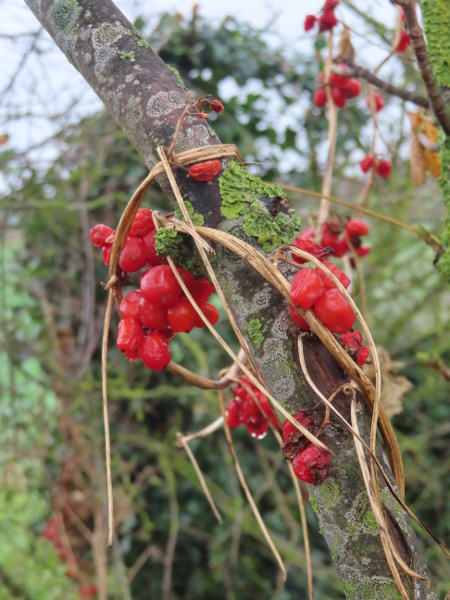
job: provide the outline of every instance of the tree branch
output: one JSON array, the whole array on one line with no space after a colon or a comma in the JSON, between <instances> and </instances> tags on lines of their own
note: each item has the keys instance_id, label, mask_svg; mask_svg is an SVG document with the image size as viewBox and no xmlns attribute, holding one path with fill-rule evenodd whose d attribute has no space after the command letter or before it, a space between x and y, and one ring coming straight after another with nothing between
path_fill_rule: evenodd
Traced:
<instances>
[{"instance_id":1,"label":"tree branch","mask_svg":"<svg viewBox=\"0 0 450 600\"><path fill-rule=\"evenodd\" d=\"M394 0L395 4L402 7L405 15L405 19L409 36L411 41L411 45L415 53L418 65L427 93L431 106L436 118L446 134L450 136L450 114L443 99L440 88L435 78L429 59L423 31L418 21L414 0Z\"/></svg>"}]
</instances>

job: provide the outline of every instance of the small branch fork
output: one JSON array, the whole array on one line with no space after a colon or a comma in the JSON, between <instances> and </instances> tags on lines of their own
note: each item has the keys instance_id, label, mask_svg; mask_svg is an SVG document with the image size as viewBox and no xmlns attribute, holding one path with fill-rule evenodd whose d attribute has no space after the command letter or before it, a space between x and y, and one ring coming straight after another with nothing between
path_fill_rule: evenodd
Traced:
<instances>
[{"instance_id":1,"label":"small branch fork","mask_svg":"<svg viewBox=\"0 0 450 600\"><path fill-rule=\"evenodd\" d=\"M395 3L403 9L408 32L422 78L426 88L427 93L433 112L446 135L450 135L450 113L448 112L438 84L434 76L428 56L426 44L423 31L418 21L414 0L394 0Z\"/></svg>"}]
</instances>

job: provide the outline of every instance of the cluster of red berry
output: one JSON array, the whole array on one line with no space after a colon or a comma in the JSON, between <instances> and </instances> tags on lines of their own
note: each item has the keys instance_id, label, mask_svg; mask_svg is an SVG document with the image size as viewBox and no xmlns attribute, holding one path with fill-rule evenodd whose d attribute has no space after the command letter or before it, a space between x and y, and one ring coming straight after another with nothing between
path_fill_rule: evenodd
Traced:
<instances>
[{"instance_id":1,"label":"cluster of red berry","mask_svg":"<svg viewBox=\"0 0 450 600\"><path fill-rule=\"evenodd\" d=\"M155 248L155 232L151 209L139 209L133 222L129 235L119 258L119 267L126 273L136 272L148 264L148 268L140 277L140 288L127 294L120 303L120 315L122 319L119 323L117 345L131 363L139 359L151 370L161 370L166 368L171 359L169 340L178 332L189 332L195 327L201 328L206 326L184 293L174 274L164 258L157 255ZM215 292L214 286L205 278L196 279L192 273L178 266L178 271L187 288L209 321L213 325L219 320L219 314L216 308L206 300ZM102 247L105 264L105 249L110 258L110 246L114 240L115 232L105 225L96 225L91 231L91 240L96 247Z\"/></svg>"},{"instance_id":2,"label":"cluster of red berry","mask_svg":"<svg viewBox=\"0 0 450 600\"><path fill-rule=\"evenodd\" d=\"M361 91L361 83L356 79L339 75L338 73L332 72L329 77L330 91L334 104L339 108L345 108L348 99L354 98L358 97ZM313 100L316 106L320 108L324 107L327 102L327 95L324 87L326 83L325 78L325 73L321 72L318 76L318 82L320 86L314 93ZM339 64L338 67L343 70L348 69L348 67L344 64Z\"/></svg>"},{"instance_id":3,"label":"cluster of red berry","mask_svg":"<svg viewBox=\"0 0 450 600\"><path fill-rule=\"evenodd\" d=\"M334 12L339 3L339 0L326 0L321 10L321 15L318 17L310 14L306 15L304 23L304 30L307 32L314 28L317 22L319 32L324 32L329 31L335 27L338 22Z\"/></svg>"},{"instance_id":4,"label":"cluster of red berry","mask_svg":"<svg viewBox=\"0 0 450 600\"><path fill-rule=\"evenodd\" d=\"M326 452L308 442L307 438L287 419L282 426L282 434L285 445L282 450L284 457L293 461L293 469L296 476L303 481L317 486L322 484L329 476L330 455ZM291 416L310 432L312 433L315 427L315 423L312 415L302 411L300 411Z\"/></svg>"},{"instance_id":5,"label":"cluster of red berry","mask_svg":"<svg viewBox=\"0 0 450 600\"><path fill-rule=\"evenodd\" d=\"M68 552L63 541L62 536L64 525L62 515L57 515L47 521L45 530L42 532L42 536L53 543L57 552L57 555L60 560L67 563L68 567L65 575L70 578L75 578L78 574L78 568L75 557L72 552ZM94 585L85 581L83 583L79 583L78 591L80 600L88 600L98 594L98 588Z\"/></svg>"},{"instance_id":6,"label":"cluster of red berry","mask_svg":"<svg viewBox=\"0 0 450 600\"><path fill-rule=\"evenodd\" d=\"M382 178L386 179L391 175L392 165L390 161L386 159L376 159L370 155L366 155L359 163L361 171L366 174L369 170L374 169L377 175Z\"/></svg>"},{"instance_id":7,"label":"cluster of red berry","mask_svg":"<svg viewBox=\"0 0 450 600\"><path fill-rule=\"evenodd\" d=\"M227 408L226 415L227 424L231 428L238 428L242 423L252 436L257 439L261 439L265 436L269 426L269 419L278 430L279 425L268 401L265 395L259 390L253 386L250 379L246 376L240 377L241 383L235 386L234 391L235 396L230 401ZM258 400L259 405L255 402L254 397Z\"/></svg>"}]
</instances>

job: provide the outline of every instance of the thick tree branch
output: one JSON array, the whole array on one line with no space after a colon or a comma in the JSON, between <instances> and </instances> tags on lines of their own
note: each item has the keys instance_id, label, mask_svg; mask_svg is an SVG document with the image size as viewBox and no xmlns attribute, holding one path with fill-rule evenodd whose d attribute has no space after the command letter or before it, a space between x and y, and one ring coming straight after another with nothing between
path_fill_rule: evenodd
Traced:
<instances>
[{"instance_id":1,"label":"thick tree branch","mask_svg":"<svg viewBox=\"0 0 450 600\"><path fill-rule=\"evenodd\" d=\"M431 109L429 99L413 92L399 88L381 79L368 70L355 64L351 59L347 59L343 58L341 62L347 65L350 69L340 69L339 74L345 77L354 77L362 79L391 95L396 96L406 101L408 101L427 109Z\"/></svg>"},{"instance_id":2,"label":"thick tree branch","mask_svg":"<svg viewBox=\"0 0 450 600\"><path fill-rule=\"evenodd\" d=\"M393 0L397 5L401 6L404 12L408 33L411 41L411 45L415 53L419 69L426 88L427 93L431 106L436 118L446 134L450 136L450 114L443 99L440 88L435 78L428 56L426 43L422 29L417 19L416 4L414 0Z\"/></svg>"}]
</instances>

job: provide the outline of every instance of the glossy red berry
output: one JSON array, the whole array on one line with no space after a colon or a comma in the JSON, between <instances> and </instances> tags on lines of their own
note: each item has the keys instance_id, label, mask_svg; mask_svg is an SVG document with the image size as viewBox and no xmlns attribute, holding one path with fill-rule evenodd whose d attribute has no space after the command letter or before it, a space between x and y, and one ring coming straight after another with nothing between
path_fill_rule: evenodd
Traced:
<instances>
[{"instance_id":1,"label":"glossy red berry","mask_svg":"<svg viewBox=\"0 0 450 600\"><path fill-rule=\"evenodd\" d=\"M135 362L139 360L140 360L139 350L138 348L134 350L132 350L124 351L124 355L130 363L131 362Z\"/></svg>"},{"instance_id":2,"label":"glossy red berry","mask_svg":"<svg viewBox=\"0 0 450 600\"><path fill-rule=\"evenodd\" d=\"M351 307L338 289L334 288L329 290L318 299L315 304L313 309L316 315L324 325L333 333L341 334L347 332L354 324L355 316Z\"/></svg>"},{"instance_id":3,"label":"glossy red berry","mask_svg":"<svg viewBox=\"0 0 450 600\"><path fill-rule=\"evenodd\" d=\"M143 239L146 246L147 252L147 261L150 266L156 266L162 264L166 262L164 257L157 254L155 247L155 242L156 230L151 230Z\"/></svg>"},{"instance_id":4,"label":"glossy red berry","mask_svg":"<svg viewBox=\"0 0 450 600\"><path fill-rule=\"evenodd\" d=\"M375 161L373 157L369 155L366 155L359 163L361 169L363 173L367 173L374 165Z\"/></svg>"},{"instance_id":5,"label":"glossy red berry","mask_svg":"<svg viewBox=\"0 0 450 600\"><path fill-rule=\"evenodd\" d=\"M102 256L105 266L109 267L110 265L112 249L112 244L106 244L102 249Z\"/></svg>"},{"instance_id":6,"label":"glossy red berry","mask_svg":"<svg viewBox=\"0 0 450 600\"><path fill-rule=\"evenodd\" d=\"M139 346L139 353L142 361L150 370L158 371L167 367L171 359L170 347L167 338L159 332L149 332Z\"/></svg>"},{"instance_id":7,"label":"glossy red berry","mask_svg":"<svg viewBox=\"0 0 450 600\"><path fill-rule=\"evenodd\" d=\"M310 331L310 327L306 321L304 319L295 309L291 304L289 307L291 317L295 324L302 329L306 331Z\"/></svg>"},{"instance_id":8,"label":"glossy red berry","mask_svg":"<svg viewBox=\"0 0 450 600\"><path fill-rule=\"evenodd\" d=\"M119 307L120 316L124 319L127 318L133 318L139 321L139 302L141 298L141 294L139 290L134 290L136 291L129 292L122 300Z\"/></svg>"},{"instance_id":9,"label":"glossy red berry","mask_svg":"<svg viewBox=\"0 0 450 600\"><path fill-rule=\"evenodd\" d=\"M259 422L255 424L248 422L244 422L244 425L251 435L253 437L258 440L263 439L265 436L269 427L269 423L266 419L262 418Z\"/></svg>"},{"instance_id":10,"label":"glossy red berry","mask_svg":"<svg viewBox=\"0 0 450 600\"><path fill-rule=\"evenodd\" d=\"M406 30L402 30L402 32L399 44L397 45L396 50L397 53L401 53L405 52L410 45L411 44L409 36L407 31Z\"/></svg>"},{"instance_id":11,"label":"glossy red berry","mask_svg":"<svg viewBox=\"0 0 450 600\"><path fill-rule=\"evenodd\" d=\"M304 310L312 307L318 298L324 294L325 290L324 284L318 274L313 268L305 267L296 274L292 282L291 291L291 300L294 305Z\"/></svg>"},{"instance_id":12,"label":"glossy red berry","mask_svg":"<svg viewBox=\"0 0 450 600\"><path fill-rule=\"evenodd\" d=\"M152 216L152 210L148 209L138 209L136 214L131 228L129 232L129 236L135 237L139 237L143 238L151 231L155 229L155 228Z\"/></svg>"},{"instance_id":13,"label":"glossy red berry","mask_svg":"<svg viewBox=\"0 0 450 600\"><path fill-rule=\"evenodd\" d=\"M349 82L349 78L345 77L342 75L335 72L331 72L329 78L329 82L331 86L336 86L340 88L345 88L347 87ZM339 64L338 67L343 70L347 70L349 68L344 64Z\"/></svg>"},{"instance_id":14,"label":"glossy red berry","mask_svg":"<svg viewBox=\"0 0 450 600\"><path fill-rule=\"evenodd\" d=\"M323 88L319 88L314 92L313 97L313 101L316 106L320 108L324 107L326 105L327 101L327 96L326 92Z\"/></svg>"},{"instance_id":15,"label":"glossy red berry","mask_svg":"<svg viewBox=\"0 0 450 600\"><path fill-rule=\"evenodd\" d=\"M182 290L169 265L159 265L149 269L142 274L140 281L140 285L142 296L152 305L161 308L167 308L174 305L180 298L182 294Z\"/></svg>"},{"instance_id":16,"label":"glossy red berry","mask_svg":"<svg viewBox=\"0 0 450 600\"><path fill-rule=\"evenodd\" d=\"M314 28L314 27L316 23L317 19L314 15L306 15L304 22L304 31L307 32Z\"/></svg>"},{"instance_id":17,"label":"glossy red berry","mask_svg":"<svg viewBox=\"0 0 450 600\"><path fill-rule=\"evenodd\" d=\"M107 226L102 224L98 224L90 230L90 239L95 248L102 248L106 244L106 240L111 236L115 234L114 230Z\"/></svg>"},{"instance_id":18,"label":"glossy red berry","mask_svg":"<svg viewBox=\"0 0 450 600\"><path fill-rule=\"evenodd\" d=\"M215 325L218 322L220 315L218 311L215 306L208 302L199 303L199 307L203 312L211 325ZM206 325L199 315L197 313L196 316L195 327L202 328L206 327Z\"/></svg>"},{"instance_id":19,"label":"glossy red berry","mask_svg":"<svg viewBox=\"0 0 450 600\"><path fill-rule=\"evenodd\" d=\"M213 160L194 165L189 168L189 176L193 179L200 181L210 181L214 179L220 172L222 167L220 162L217 160Z\"/></svg>"},{"instance_id":20,"label":"glossy red berry","mask_svg":"<svg viewBox=\"0 0 450 600\"><path fill-rule=\"evenodd\" d=\"M293 469L296 476L303 481L317 486L322 484L329 476L330 455L324 451L311 444L297 454L293 461Z\"/></svg>"},{"instance_id":21,"label":"glossy red berry","mask_svg":"<svg viewBox=\"0 0 450 600\"><path fill-rule=\"evenodd\" d=\"M214 287L206 278L202 278L198 279L193 278L193 280L186 281L186 286L194 299L199 303L206 301L215 291Z\"/></svg>"},{"instance_id":22,"label":"glossy red berry","mask_svg":"<svg viewBox=\"0 0 450 600\"><path fill-rule=\"evenodd\" d=\"M156 307L152 305L143 297L141 297L138 306L138 313L139 319L143 326L147 328L159 331L165 330L169 325L166 308Z\"/></svg>"},{"instance_id":23,"label":"glossy red berry","mask_svg":"<svg viewBox=\"0 0 450 600\"><path fill-rule=\"evenodd\" d=\"M382 95L378 93L374 93L374 103L375 111L378 112L383 108L385 103ZM371 96L370 95L366 97L366 104L367 108L371 110L372 108L371 100Z\"/></svg>"},{"instance_id":24,"label":"glossy red berry","mask_svg":"<svg viewBox=\"0 0 450 600\"><path fill-rule=\"evenodd\" d=\"M224 109L224 105L218 100L213 100L210 104L210 108L213 112L218 113L222 112Z\"/></svg>"},{"instance_id":25,"label":"glossy red berry","mask_svg":"<svg viewBox=\"0 0 450 600\"><path fill-rule=\"evenodd\" d=\"M117 345L120 350L124 352L132 351L137 349L144 338L144 334L140 324L135 318L125 318L119 322L118 329Z\"/></svg>"},{"instance_id":26,"label":"glossy red berry","mask_svg":"<svg viewBox=\"0 0 450 600\"><path fill-rule=\"evenodd\" d=\"M300 250L307 252L316 258L321 260L330 254L330 248L327 249L309 239L303 239L300 237L296 237L291 244L291 245ZM308 258L303 258L292 253L293 260L299 264L304 264L308 262Z\"/></svg>"},{"instance_id":27,"label":"glossy red berry","mask_svg":"<svg viewBox=\"0 0 450 600\"><path fill-rule=\"evenodd\" d=\"M389 177L391 172L392 167L391 162L385 159L383 159L378 162L377 169L377 173L380 177L385 178L385 179Z\"/></svg>"},{"instance_id":28,"label":"glossy red berry","mask_svg":"<svg viewBox=\"0 0 450 600\"><path fill-rule=\"evenodd\" d=\"M361 237L367 235L369 231L369 226L364 221L358 220L350 220L345 223L345 228L350 238L355 237Z\"/></svg>"},{"instance_id":29,"label":"glossy red berry","mask_svg":"<svg viewBox=\"0 0 450 600\"><path fill-rule=\"evenodd\" d=\"M345 288L348 288L351 282L347 275L344 273L333 263L327 261L323 263L332 273L339 281ZM326 291L330 289L335 289L336 285L332 281L324 272L318 270L318 273L324 285Z\"/></svg>"},{"instance_id":30,"label":"glossy red berry","mask_svg":"<svg viewBox=\"0 0 450 600\"><path fill-rule=\"evenodd\" d=\"M257 393L258 400L263 411L267 419L269 419L277 429L281 428L273 412L269 402L267 398L263 393L258 390Z\"/></svg>"},{"instance_id":31,"label":"glossy red berry","mask_svg":"<svg viewBox=\"0 0 450 600\"><path fill-rule=\"evenodd\" d=\"M312 432L314 428L315 424L314 419L311 414L306 413L300 410L296 414L292 415L294 419L298 422L309 431ZM288 420L285 420L282 427L282 435L283 439L286 443L290 441L293 433L297 436L302 436L301 432Z\"/></svg>"},{"instance_id":32,"label":"glossy red berry","mask_svg":"<svg viewBox=\"0 0 450 600\"><path fill-rule=\"evenodd\" d=\"M128 237L125 245L120 254L119 261L119 265L122 270L129 273L138 271L146 265L147 261L147 249L143 240L138 237Z\"/></svg>"},{"instance_id":33,"label":"glossy red berry","mask_svg":"<svg viewBox=\"0 0 450 600\"><path fill-rule=\"evenodd\" d=\"M343 94L346 99L350 99L358 97L361 91L361 86L360 82L356 79L352 78L347 78L347 82L345 86L346 87L342 87Z\"/></svg>"},{"instance_id":34,"label":"glossy red berry","mask_svg":"<svg viewBox=\"0 0 450 600\"><path fill-rule=\"evenodd\" d=\"M242 402L238 398L234 398L229 401L226 413L226 417L227 423L229 428L236 428L242 423L241 416Z\"/></svg>"},{"instance_id":35,"label":"glossy red berry","mask_svg":"<svg viewBox=\"0 0 450 600\"><path fill-rule=\"evenodd\" d=\"M329 31L336 26L338 22L333 10L329 10L321 15L318 20L319 28L319 32L324 32Z\"/></svg>"},{"instance_id":36,"label":"glossy red berry","mask_svg":"<svg viewBox=\"0 0 450 600\"><path fill-rule=\"evenodd\" d=\"M177 303L167 309L167 318L171 329L175 332L189 332L196 326L197 314L192 304L186 297L182 297Z\"/></svg>"},{"instance_id":37,"label":"glossy red berry","mask_svg":"<svg viewBox=\"0 0 450 600\"><path fill-rule=\"evenodd\" d=\"M332 88L331 86L331 95L334 102L337 108L344 108L346 105L346 99L343 92L341 88L333 86Z\"/></svg>"}]
</instances>

